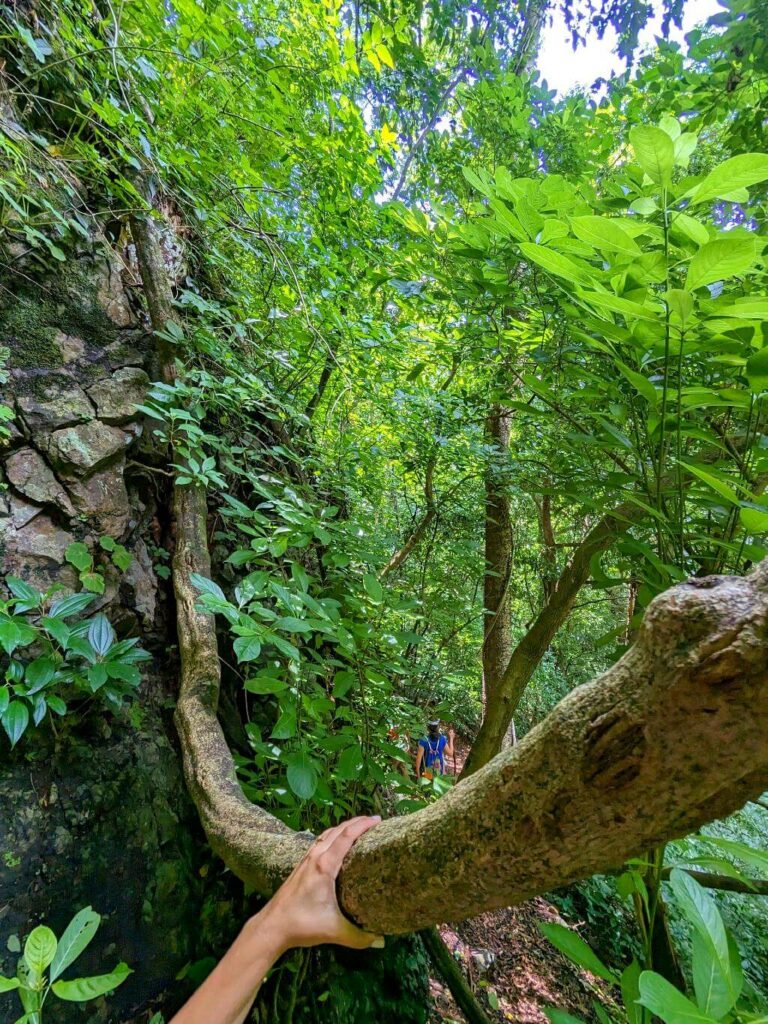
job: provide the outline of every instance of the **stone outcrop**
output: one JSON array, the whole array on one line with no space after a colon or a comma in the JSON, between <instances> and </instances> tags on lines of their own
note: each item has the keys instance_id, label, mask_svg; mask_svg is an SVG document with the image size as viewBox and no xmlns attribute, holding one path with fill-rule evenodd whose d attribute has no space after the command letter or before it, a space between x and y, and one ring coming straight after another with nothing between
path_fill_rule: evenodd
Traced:
<instances>
[{"instance_id":1,"label":"stone outcrop","mask_svg":"<svg viewBox=\"0 0 768 1024\"><path fill-rule=\"evenodd\" d=\"M58 582L67 589L79 589L78 574L65 560L66 549L74 540L85 542L102 570L109 558L99 547L99 538L109 536L132 550L140 541L141 564L131 570L135 586L124 588L126 597L135 594L138 607L126 610L137 621L151 621L155 610L157 582L140 530L152 513L141 490L148 491L147 474L136 476L136 484L126 479L126 464L142 432L142 417L135 409L144 399L150 382L146 367L151 340L132 311L129 296L122 284L122 255L95 246L67 267L66 276L32 287L24 277L15 278L5 292L14 298L0 305L0 344L10 351L8 394L2 399L15 410L10 437L0 452L0 488L6 491L0 507L0 554L4 574L13 573L44 588ZM119 586L107 588L112 601L117 601Z\"/></svg>"}]
</instances>

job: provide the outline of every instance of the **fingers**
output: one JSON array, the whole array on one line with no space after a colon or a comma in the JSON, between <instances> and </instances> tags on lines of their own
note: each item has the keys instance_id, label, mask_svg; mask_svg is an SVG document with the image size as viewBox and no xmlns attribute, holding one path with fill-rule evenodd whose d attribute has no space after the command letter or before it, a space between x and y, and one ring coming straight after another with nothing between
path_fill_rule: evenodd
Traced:
<instances>
[{"instance_id":1,"label":"fingers","mask_svg":"<svg viewBox=\"0 0 768 1024\"><path fill-rule=\"evenodd\" d=\"M362 816L353 818L334 829L330 830L330 842L322 848L319 859L321 865L333 878L337 876L346 855L358 838L381 821L380 816Z\"/></svg>"}]
</instances>

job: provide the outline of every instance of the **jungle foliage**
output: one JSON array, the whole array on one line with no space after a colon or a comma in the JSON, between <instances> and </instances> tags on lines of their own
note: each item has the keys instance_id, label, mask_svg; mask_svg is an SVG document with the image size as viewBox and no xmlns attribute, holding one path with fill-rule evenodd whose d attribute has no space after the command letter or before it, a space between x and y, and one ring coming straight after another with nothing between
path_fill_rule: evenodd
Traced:
<instances>
[{"instance_id":1,"label":"jungle foliage","mask_svg":"<svg viewBox=\"0 0 768 1024\"><path fill-rule=\"evenodd\" d=\"M200 607L217 615L226 684L245 723L236 761L245 793L293 827L317 829L366 810L405 813L439 797L455 780L415 781L395 734L416 737L426 715L446 718L471 739L482 721L484 488L491 475L509 500L511 567L505 585L513 646L558 595L558 580L602 516L617 517L610 536L593 556L565 623L541 653L514 711L518 734L533 728L565 693L604 669L628 648L652 598L686 577L744 572L768 553L768 456L765 439L768 344L766 77L768 73L768 7L760 0L733 0L681 45L662 39L596 97L555 95L533 70L546 4L390 3L383 5L182 0L113 6L64 0L3 9L0 84L0 259L6 291L16 275L50 277L96 238L118 252L138 293L130 220L150 214L163 234L178 316L156 338L178 361L175 381L157 381L141 407L156 451L173 450L175 483L208 490L213 578L195 577ZM0 687L0 718L10 742L100 695L114 710L137 688L143 652L135 638L118 639L104 614L84 618L101 581L85 545L73 545L66 558L80 572L81 593L61 598L9 576L0 619L6 685ZM742 963L713 900L678 866L668 892L690 926L691 1000L652 969L650 939L661 891L662 851L628 870L617 896L635 903L642 950L620 976L580 945L570 950L588 969L621 987L629 1023L759 1019L766 979ZM648 10L634 1L565 9L574 40L615 26L624 55L633 55ZM510 413L510 445L502 449L486 434L486 418L498 408ZM117 568L125 569L126 550L107 538L102 546ZM667 24L681 18L677 2L664 11Z\"/></svg>"}]
</instances>

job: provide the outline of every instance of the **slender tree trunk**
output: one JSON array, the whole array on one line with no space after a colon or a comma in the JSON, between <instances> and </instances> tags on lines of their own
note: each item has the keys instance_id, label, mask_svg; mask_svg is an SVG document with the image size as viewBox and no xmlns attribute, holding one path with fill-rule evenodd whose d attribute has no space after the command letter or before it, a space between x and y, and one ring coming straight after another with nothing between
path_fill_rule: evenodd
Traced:
<instances>
[{"instance_id":1,"label":"slender tree trunk","mask_svg":"<svg viewBox=\"0 0 768 1024\"><path fill-rule=\"evenodd\" d=\"M378 578L382 580L395 571L403 564L422 539L435 519L437 512L435 501L433 480L436 463L436 459L433 455L429 461L426 469L424 490L425 502L425 510L404 543L392 556L389 561L380 572Z\"/></svg>"},{"instance_id":2,"label":"slender tree trunk","mask_svg":"<svg viewBox=\"0 0 768 1024\"><path fill-rule=\"evenodd\" d=\"M492 1024L491 1020L472 992L461 968L445 944L436 928L430 928L419 933L436 971L448 987L457 1005L469 1024Z\"/></svg>"},{"instance_id":3,"label":"slender tree trunk","mask_svg":"<svg viewBox=\"0 0 768 1024\"><path fill-rule=\"evenodd\" d=\"M486 442L494 447L485 473L485 524L484 631L482 653L483 688L486 707L497 700L505 671L510 659L512 648L509 592L513 551L512 532L508 491L508 476L505 471L508 457L511 415L510 411L496 405L487 416L485 428Z\"/></svg>"},{"instance_id":4,"label":"slender tree trunk","mask_svg":"<svg viewBox=\"0 0 768 1024\"><path fill-rule=\"evenodd\" d=\"M493 699L487 701L483 723L465 764L461 777L467 777L484 765L499 752L524 690L557 632L568 616L580 591L590 577L590 562L593 556L607 549L620 533L624 532L639 515L639 506L627 502L602 518L592 529L574 551L572 558L559 577L550 597L526 634L513 651Z\"/></svg>"}]
</instances>

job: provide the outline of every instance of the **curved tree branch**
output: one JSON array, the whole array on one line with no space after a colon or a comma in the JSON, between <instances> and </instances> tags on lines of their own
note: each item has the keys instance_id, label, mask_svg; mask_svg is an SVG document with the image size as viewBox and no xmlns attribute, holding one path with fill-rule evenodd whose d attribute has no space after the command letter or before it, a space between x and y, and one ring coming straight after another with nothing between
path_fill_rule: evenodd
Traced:
<instances>
[{"instance_id":1,"label":"curved tree branch","mask_svg":"<svg viewBox=\"0 0 768 1024\"><path fill-rule=\"evenodd\" d=\"M609 671L589 685L576 689L531 733L434 804L413 815L387 820L363 837L349 854L337 884L341 906L362 927L381 933L398 933L516 903L583 877L615 867L632 856L726 814L768 789L768 560L746 579L711 577L678 585L656 599L648 610L634 647ZM234 764L216 717L219 665L213 618L197 610L191 572L209 575L204 491L176 486L174 500L177 534L174 573L182 670L176 715L190 792L214 849L237 876L269 895L301 857L309 841L246 800L237 783ZM440 851L441 871L435 871L435 849Z\"/></svg>"}]
</instances>

